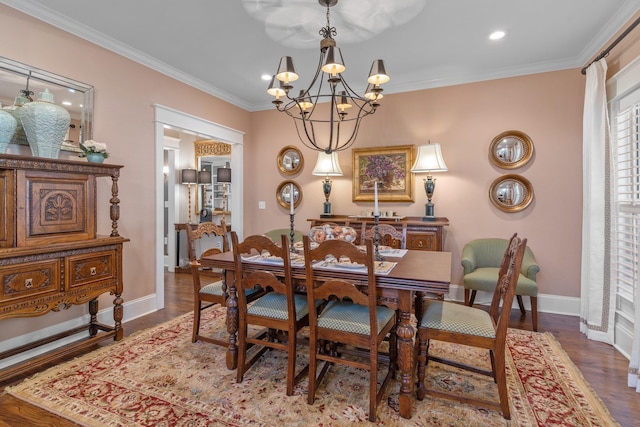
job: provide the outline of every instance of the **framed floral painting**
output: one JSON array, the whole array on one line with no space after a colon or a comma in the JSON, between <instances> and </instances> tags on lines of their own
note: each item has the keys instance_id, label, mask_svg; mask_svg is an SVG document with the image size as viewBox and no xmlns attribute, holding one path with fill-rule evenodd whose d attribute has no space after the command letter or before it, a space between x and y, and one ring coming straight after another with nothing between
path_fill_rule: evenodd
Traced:
<instances>
[{"instance_id":1,"label":"framed floral painting","mask_svg":"<svg viewBox=\"0 0 640 427\"><path fill-rule=\"evenodd\" d=\"M414 202L413 185L413 176L410 172L414 156L415 146L411 145L402 146L383 147L360 149L353 149L353 201L374 201L374 186L377 179L378 183L378 202Z\"/></svg>"}]
</instances>

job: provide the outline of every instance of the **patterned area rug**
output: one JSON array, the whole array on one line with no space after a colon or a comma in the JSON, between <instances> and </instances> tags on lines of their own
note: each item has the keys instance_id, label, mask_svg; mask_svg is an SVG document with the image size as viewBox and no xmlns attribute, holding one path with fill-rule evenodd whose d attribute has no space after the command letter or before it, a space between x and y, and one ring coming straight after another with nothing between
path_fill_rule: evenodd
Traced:
<instances>
[{"instance_id":1,"label":"patterned area rug","mask_svg":"<svg viewBox=\"0 0 640 427\"><path fill-rule=\"evenodd\" d=\"M85 426L338 426L356 423L367 424L368 393L366 372L341 366L333 366L321 384L314 405L306 404L307 380L300 381L293 396L286 397L286 357L278 351L269 351L245 376L243 384L235 384L235 371L226 370L224 349L205 343L190 343L192 316L189 314L129 337L124 340L43 372L6 391L12 395ZM618 425L551 334L509 330L508 384L511 401L512 420L507 422L495 411L428 396L422 402L414 401L414 414L411 420L401 419L397 411L399 382L392 383L378 410L377 426L610 426ZM427 370L428 386L458 390L462 393L489 396L497 401L497 388L489 378L431 362ZM433 341L432 352L463 360L488 361L488 353L465 347L458 347ZM204 325L213 334L224 336L224 310L217 308L204 315ZM308 362L302 347L298 362L301 368Z\"/></svg>"}]
</instances>

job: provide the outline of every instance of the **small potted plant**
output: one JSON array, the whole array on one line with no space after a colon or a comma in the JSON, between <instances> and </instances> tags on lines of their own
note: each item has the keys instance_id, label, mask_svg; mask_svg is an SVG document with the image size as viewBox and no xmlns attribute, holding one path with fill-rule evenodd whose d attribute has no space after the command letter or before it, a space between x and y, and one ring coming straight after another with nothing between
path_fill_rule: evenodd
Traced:
<instances>
[{"instance_id":1,"label":"small potted plant","mask_svg":"<svg viewBox=\"0 0 640 427\"><path fill-rule=\"evenodd\" d=\"M96 163L103 163L105 158L109 157L107 150L107 144L98 142L91 140L86 140L80 144L80 148L82 151L78 157L86 157L89 162Z\"/></svg>"}]
</instances>

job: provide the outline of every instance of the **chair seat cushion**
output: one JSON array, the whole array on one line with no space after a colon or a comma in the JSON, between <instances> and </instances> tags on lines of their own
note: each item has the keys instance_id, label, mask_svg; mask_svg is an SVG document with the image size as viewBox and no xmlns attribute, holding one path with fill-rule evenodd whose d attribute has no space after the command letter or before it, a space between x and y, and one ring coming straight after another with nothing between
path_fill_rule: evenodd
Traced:
<instances>
[{"instance_id":1,"label":"chair seat cushion","mask_svg":"<svg viewBox=\"0 0 640 427\"><path fill-rule=\"evenodd\" d=\"M498 278L499 268L489 267L482 268L478 268L468 274L464 275L463 282L465 289L485 291L490 292L494 292ZM536 282L528 278L522 274L520 274L518 280L515 293L516 295L520 295L537 297L538 289Z\"/></svg>"},{"instance_id":2,"label":"chair seat cushion","mask_svg":"<svg viewBox=\"0 0 640 427\"><path fill-rule=\"evenodd\" d=\"M369 307L363 306L346 301L330 301L322 312L319 314L317 323L320 328L330 329L364 335L370 335ZM385 306L376 306L377 313L378 333L380 333L384 327L395 315L395 311Z\"/></svg>"},{"instance_id":3,"label":"chair seat cushion","mask_svg":"<svg viewBox=\"0 0 640 427\"><path fill-rule=\"evenodd\" d=\"M247 313L252 315L271 318L281 320L286 320L288 317L287 299L285 295L273 292L270 292L257 300L247 308ZM299 320L308 314L308 303L306 297L307 296L295 294L294 296L296 311L296 320ZM322 302L319 300L318 304Z\"/></svg>"},{"instance_id":4,"label":"chair seat cushion","mask_svg":"<svg viewBox=\"0 0 640 427\"><path fill-rule=\"evenodd\" d=\"M199 294L203 294L212 295L223 296L224 294L222 286L223 286L223 282L221 281L217 281L208 284L200 288Z\"/></svg>"},{"instance_id":5,"label":"chair seat cushion","mask_svg":"<svg viewBox=\"0 0 640 427\"><path fill-rule=\"evenodd\" d=\"M495 338L495 330L490 316L485 310L470 307L455 303L440 301L428 301L424 310L424 313L419 323L419 328L435 329L444 331L491 338Z\"/></svg>"}]
</instances>

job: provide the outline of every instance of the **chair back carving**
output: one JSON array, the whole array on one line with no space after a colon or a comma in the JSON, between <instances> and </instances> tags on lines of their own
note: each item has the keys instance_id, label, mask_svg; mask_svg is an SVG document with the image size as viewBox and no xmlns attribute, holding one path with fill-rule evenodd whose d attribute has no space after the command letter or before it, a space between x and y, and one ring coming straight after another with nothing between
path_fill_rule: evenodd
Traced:
<instances>
[{"instance_id":1,"label":"chair back carving","mask_svg":"<svg viewBox=\"0 0 640 427\"><path fill-rule=\"evenodd\" d=\"M380 239L379 244L384 245L391 247L395 249L399 249L404 248L404 237L402 232L398 230L390 224L378 224L378 230ZM362 241L369 239L373 240L375 237L375 225L365 231Z\"/></svg>"},{"instance_id":2,"label":"chair back carving","mask_svg":"<svg viewBox=\"0 0 640 427\"><path fill-rule=\"evenodd\" d=\"M348 298L357 304L371 307L370 313L371 329L377 331L377 321L374 309L377 303L377 298L375 288L375 283L373 252L373 244L369 239L366 243L366 252L362 252L354 244L338 239L331 239L324 242L314 249L310 249L310 243L304 245L305 251L305 259L309 261L306 270L307 293L309 302L321 299L327 300ZM366 265L368 286L362 287L360 283L338 278L329 278L321 281L317 278L318 272L309 266L315 262L325 260L329 255L338 260L348 260L353 263ZM310 310L310 323L315 324L317 315L316 310ZM305 236L304 241L310 241L309 237Z\"/></svg>"},{"instance_id":3,"label":"chair back carving","mask_svg":"<svg viewBox=\"0 0 640 427\"><path fill-rule=\"evenodd\" d=\"M260 288L265 292L275 292L286 296L293 300L293 289L291 277L289 239L285 236L281 235L281 246L276 245L269 237L262 235L247 236L243 242L239 242L236 233L232 231L231 235L236 275L236 285L238 300L238 307L241 317L246 310L248 301L245 291ZM280 258L283 260L284 278L280 279L271 271L259 270L250 270L245 267L247 263L242 258L246 256L261 254ZM295 303L288 304L289 319L295 319Z\"/></svg>"},{"instance_id":4,"label":"chair back carving","mask_svg":"<svg viewBox=\"0 0 640 427\"><path fill-rule=\"evenodd\" d=\"M519 239L515 233L510 240L501 265L498 281L494 292L489 313L496 324L496 339L505 339L509 321L511 309L515 295L515 291L527 242L527 239ZM499 309L502 302L502 310Z\"/></svg>"},{"instance_id":5,"label":"chair back carving","mask_svg":"<svg viewBox=\"0 0 640 427\"><path fill-rule=\"evenodd\" d=\"M227 237L227 226L223 220L219 226L211 222L206 222L200 223L194 230L189 224L186 228L189 254L191 263L198 260L196 252L196 246L195 242L207 236L218 236L222 237L222 250L219 248L208 248L202 251L201 256L206 256L228 251L229 247Z\"/></svg>"}]
</instances>

